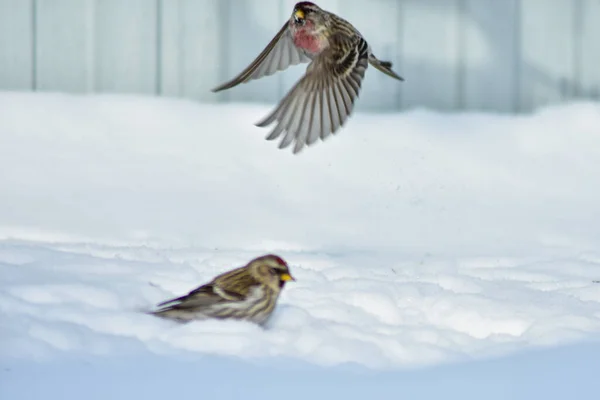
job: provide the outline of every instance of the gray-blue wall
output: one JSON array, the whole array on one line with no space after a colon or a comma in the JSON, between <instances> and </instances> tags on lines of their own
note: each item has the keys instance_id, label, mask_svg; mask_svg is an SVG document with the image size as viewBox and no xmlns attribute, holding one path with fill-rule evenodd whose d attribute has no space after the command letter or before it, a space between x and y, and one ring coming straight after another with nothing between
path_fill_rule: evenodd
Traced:
<instances>
[{"instance_id":1,"label":"gray-blue wall","mask_svg":"<svg viewBox=\"0 0 600 400\"><path fill-rule=\"evenodd\" d=\"M295 67L283 73L215 95L209 89L240 71L261 51L289 15L295 1L285 0L0 0L0 90L37 90L42 91L139 93L191 98L201 101L277 101L301 74L306 66ZM319 0L317 4L350 20L367 38L377 55L395 61L395 69L407 80L402 85L373 70L368 71L358 108L372 110L389 110L422 106L446 110L474 109L506 112L527 111L539 106L571 99L600 99L600 0Z\"/></svg>"}]
</instances>

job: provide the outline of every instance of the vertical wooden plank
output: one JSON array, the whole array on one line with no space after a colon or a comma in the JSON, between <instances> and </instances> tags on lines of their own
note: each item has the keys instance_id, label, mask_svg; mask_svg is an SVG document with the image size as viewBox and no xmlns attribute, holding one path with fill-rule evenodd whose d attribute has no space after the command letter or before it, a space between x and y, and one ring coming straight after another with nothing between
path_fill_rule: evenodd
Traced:
<instances>
[{"instance_id":1,"label":"vertical wooden plank","mask_svg":"<svg viewBox=\"0 0 600 400\"><path fill-rule=\"evenodd\" d=\"M596 0L581 0L581 5L580 10L581 14L580 39L579 66L580 64L579 77L581 90L579 94L592 99L600 100L600 1Z\"/></svg>"},{"instance_id":2,"label":"vertical wooden plank","mask_svg":"<svg viewBox=\"0 0 600 400\"><path fill-rule=\"evenodd\" d=\"M94 32L96 61L95 68L95 89L102 92L156 93L158 85L157 69L158 63L157 57L158 45L157 0L97 0L95 4L95 28Z\"/></svg>"},{"instance_id":3,"label":"vertical wooden plank","mask_svg":"<svg viewBox=\"0 0 600 400\"><path fill-rule=\"evenodd\" d=\"M226 76L220 72L223 68L221 57L223 46L221 35L221 24L225 23L220 16L222 0L167 0L162 2L161 65L160 69L162 86L161 94L169 96L180 96L208 102L216 101L220 96L212 93L211 89L217 86Z\"/></svg>"},{"instance_id":4,"label":"vertical wooden plank","mask_svg":"<svg viewBox=\"0 0 600 400\"><path fill-rule=\"evenodd\" d=\"M368 5L369 12L365 12L365 3L356 1L344 3L340 16L354 25L365 38L371 47L373 52L379 59L393 62L393 69L402 76L400 57L400 40L396 33L400 30L399 17L400 2L396 0L371 0ZM399 108L400 91L404 88L404 84L389 77L369 66L364 80L356 110L390 110Z\"/></svg>"},{"instance_id":5,"label":"vertical wooden plank","mask_svg":"<svg viewBox=\"0 0 600 400\"><path fill-rule=\"evenodd\" d=\"M465 19L462 25L464 41L464 102L465 108L490 111L511 112L516 110L517 84L518 80L517 71L519 47L517 43L519 26L518 13L518 0L465 0Z\"/></svg>"},{"instance_id":6,"label":"vertical wooden plank","mask_svg":"<svg viewBox=\"0 0 600 400\"><path fill-rule=\"evenodd\" d=\"M402 67L398 69L403 73L406 80L402 86L402 108L421 107L426 107L443 110L450 110L460 108L461 99L460 86L460 55L461 51L460 34L460 0L413 0L401 2L402 29L401 46L404 53L402 57Z\"/></svg>"},{"instance_id":7,"label":"vertical wooden plank","mask_svg":"<svg viewBox=\"0 0 600 400\"><path fill-rule=\"evenodd\" d=\"M28 90L33 88L33 81L32 77L33 71L33 29L32 25L33 17L33 4L31 0L0 0L0 90Z\"/></svg>"},{"instance_id":8,"label":"vertical wooden plank","mask_svg":"<svg viewBox=\"0 0 600 400\"><path fill-rule=\"evenodd\" d=\"M86 92L90 87L89 75L90 71L87 53L90 44L89 37L89 14L92 10L92 3L88 0L37 0L36 5L36 79L37 90L76 92Z\"/></svg>"},{"instance_id":9,"label":"vertical wooden plank","mask_svg":"<svg viewBox=\"0 0 600 400\"><path fill-rule=\"evenodd\" d=\"M183 0L162 1L160 9L161 17L160 46L161 50L160 55L160 94L171 97L177 97L182 96L183 92L182 62L183 54L182 31L184 28L182 25L183 11Z\"/></svg>"},{"instance_id":10,"label":"vertical wooden plank","mask_svg":"<svg viewBox=\"0 0 600 400\"><path fill-rule=\"evenodd\" d=\"M226 43L228 51L226 59L228 60L226 81L239 73L255 59L280 29L284 21L280 17L280 5L278 1L272 1L267 3L263 0L230 0L228 28ZM274 75L240 85L223 93L224 97L232 101L254 101L272 103L278 101L280 90L281 72Z\"/></svg>"},{"instance_id":11,"label":"vertical wooden plank","mask_svg":"<svg viewBox=\"0 0 600 400\"><path fill-rule=\"evenodd\" d=\"M527 0L521 2L521 57L520 80L520 110L527 111L548 104L568 99L576 92L575 71L573 26L574 18L574 2L570 0L553 0L551 8L546 0Z\"/></svg>"}]
</instances>

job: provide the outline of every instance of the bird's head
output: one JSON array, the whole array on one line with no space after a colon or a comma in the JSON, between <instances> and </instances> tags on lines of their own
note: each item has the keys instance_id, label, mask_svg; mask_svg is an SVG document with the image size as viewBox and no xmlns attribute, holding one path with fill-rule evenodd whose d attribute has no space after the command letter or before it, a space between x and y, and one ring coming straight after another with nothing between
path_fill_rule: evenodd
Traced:
<instances>
[{"instance_id":1,"label":"bird's head","mask_svg":"<svg viewBox=\"0 0 600 400\"><path fill-rule=\"evenodd\" d=\"M275 289L279 290L284 287L285 283L289 281L295 281L295 278L291 274L287 263L280 257L276 255L270 254L268 255L262 256L255 259L250 262L249 267L256 277L258 279L265 284Z\"/></svg>"},{"instance_id":2,"label":"bird's head","mask_svg":"<svg viewBox=\"0 0 600 400\"><path fill-rule=\"evenodd\" d=\"M320 25L323 22L324 16L323 10L315 4L311 2L303 1L305 2L298 2L294 7L291 19L294 25L298 27L304 27L302 26L312 27Z\"/></svg>"}]
</instances>

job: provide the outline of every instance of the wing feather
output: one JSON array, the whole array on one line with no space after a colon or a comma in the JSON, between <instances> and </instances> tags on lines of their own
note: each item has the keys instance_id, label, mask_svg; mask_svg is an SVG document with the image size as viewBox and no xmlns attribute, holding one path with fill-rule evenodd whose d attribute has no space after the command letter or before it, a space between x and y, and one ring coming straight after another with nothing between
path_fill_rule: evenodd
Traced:
<instances>
[{"instance_id":1,"label":"wing feather","mask_svg":"<svg viewBox=\"0 0 600 400\"><path fill-rule=\"evenodd\" d=\"M342 127L353 111L354 104L359 95L363 78L368 64L368 46L362 38L350 38L346 37L341 39L347 41L341 45L347 51L342 54L327 50L313 60L307 69L306 73L300 80L286 95L274 110L256 125L260 127L265 127L276 122L275 126L267 137L268 140L273 140L284 134L278 148L286 148L295 141L293 152L298 153L306 145L311 145L320 137L322 141Z\"/></svg>"},{"instance_id":2,"label":"wing feather","mask_svg":"<svg viewBox=\"0 0 600 400\"><path fill-rule=\"evenodd\" d=\"M278 71L284 70L293 65L310 62L311 60L303 51L294 45L291 34L288 28L288 22L286 22L276 35L254 61L250 65L234 78L220 85L211 91L217 92L231 88L243 83L266 76L270 76Z\"/></svg>"},{"instance_id":3,"label":"wing feather","mask_svg":"<svg viewBox=\"0 0 600 400\"><path fill-rule=\"evenodd\" d=\"M320 95L323 92L317 86L311 94L310 99L311 102L309 110L309 122L306 127L306 144L309 145L313 144L319 137L320 133L320 128L316 121L321 121L321 108L319 103Z\"/></svg>"},{"instance_id":4,"label":"wing feather","mask_svg":"<svg viewBox=\"0 0 600 400\"><path fill-rule=\"evenodd\" d=\"M330 132L326 133L325 137L329 136L329 134L334 134L338 131L341 126L343 121L343 117L346 113L344 104L343 100L339 94L339 90L337 85L332 85L329 90L330 105L331 123L331 127Z\"/></svg>"},{"instance_id":5,"label":"wing feather","mask_svg":"<svg viewBox=\"0 0 600 400\"><path fill-rule=\"evenodd\" d=\"M240 267L222 274L216 277L210 282L200 286L183 296L168 300L157 305L159 308L155 313L160 313L171 310L193 309L207 307L211 306L218 303L243 301L248 294L248 288L257 283L251 275L247 273L244 267Z\"/></svg>"}]
</instances>

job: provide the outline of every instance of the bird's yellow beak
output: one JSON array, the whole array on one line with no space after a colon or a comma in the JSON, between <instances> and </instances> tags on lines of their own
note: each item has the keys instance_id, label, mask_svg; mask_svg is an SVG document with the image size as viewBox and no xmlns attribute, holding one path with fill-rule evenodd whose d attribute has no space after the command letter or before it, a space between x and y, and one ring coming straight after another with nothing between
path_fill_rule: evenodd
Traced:
<instances>
[{"instance_id":1,"label":"bird's yellow beak","mask_svg":"<svg viewBox=\"0 0 600 400\"><path fill-rule=\"evenodd\" d=\"M300 10L297 10L294 15L296 17L294 18L300 19L304 19L305 16L304 11Z\"/></svg>"},{"instance_id":2,"label":"bird's yellow beak","mask_svg":"<svg viewBox=\"0 0 600 400\"><path fill-rule=\"evenodd\" d=\"M290 281L296 281L296 279L292 277L289 273L284 273L280 275L280 277L281 281L285 281L283 282Z\"/></svg>"}]
</instances>

